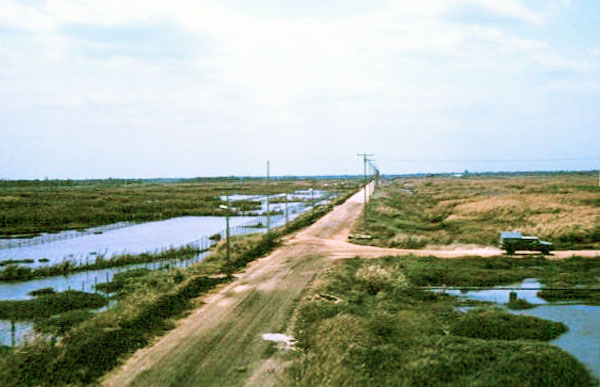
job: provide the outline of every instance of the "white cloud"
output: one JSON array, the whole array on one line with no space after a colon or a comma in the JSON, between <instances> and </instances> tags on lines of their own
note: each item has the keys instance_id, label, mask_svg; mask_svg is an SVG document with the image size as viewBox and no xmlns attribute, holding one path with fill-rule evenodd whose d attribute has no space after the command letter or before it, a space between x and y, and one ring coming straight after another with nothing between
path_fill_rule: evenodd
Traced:
<instances>
[{"instance_id":1,"label":"white cloud","mask_svg":"<svg viewBox=\"0 0 600 387\"><path fill-rule=\"evenodd\" d=\"M501 16L512 18L538 25L542 24L544 21L542 14L527 7L520 1L516 0L463 0L457 2L459 3L483 7L484 8Z\"/></svg>"},{"instance_id":2,"label":"white cloud","mask_svg":"<svg viewBox=\"0 0 600 387\"><path fill-rule=\"evenodd\" d=\"M165 126L208 131L219 138L220 133L247 135L249 139L273 136L265 127L291 132L277 137L291 142L322 135L325 126L334 140L342 130L348 146L361 146L364 128L390 136L389 144L401 132L423 125L419 140L439 132L441 138L471 122L471 116L486 111L491 122L500 111L543 112L545 94L549 89L554 95L574 93L574 88L547 85L558 69L563 77L580 76L573 84L586 85L594 72L592 49L574 59L541 32L536 37L525 32L550 25L545 12L527 7L518 1L465 0L389 1L388 7L342 17L293 18L252 14L211 1L193 2L182 1L50 0L36 8L20 6L17 2L0 2L0 23L10 19L13 27L30 32L12 40L0 38L0 88L4 91L0 99L6 110L56 111L57 123L66 126L125 126L136 133L159 132ZM469 6L524 23L460 22L447 16L449 11ZM162 48L184 41L181 55L169 55ZM155 40L146 31L153 31L161 37Z\"/></svg>"},{"instance_id":3,"label":"white cloud","mask_svg":"<svg viewBox=\"0 0 600 387\"><path fill-rule=\"evenodd\" d=\"M2 0L0 3L0 27L5 28L9 28L18 30L33 31L38 31L52 29L54 26L54 22L52 18L31 6L23 6L16 2L8 0Z\"/></svg>"},{"instance_id":4,"label":"white cloud","mask_svg":"<svg viewBox=\"0 0 600 387\"><path fill-rule=\"evenodd\" d=\"M543 67L550 70L563 70L577 72L585 72L590 70L594 67L587 61L569 58L554 52L541 52L533 55L533 59Z\"/></svg>"}]
</instances>

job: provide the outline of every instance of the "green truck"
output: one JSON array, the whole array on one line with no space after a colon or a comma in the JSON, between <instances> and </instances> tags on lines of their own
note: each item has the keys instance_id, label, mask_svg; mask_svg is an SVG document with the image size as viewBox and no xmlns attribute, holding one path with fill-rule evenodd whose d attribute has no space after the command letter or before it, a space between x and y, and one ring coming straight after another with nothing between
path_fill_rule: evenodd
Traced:
<instances>
[{"instance_id":1,"label":"green truck","mask_svg":"<svg viewBox=\"0 0 600 387\"><path fill-rule=\"evenodd\" d=\"M537 237L533 236L523 236L521 232L512 231L510 232L500 232L499 248L506 250L507 254L514 254L515 251L522 250L539 251L544 254L549 254L552 249L553 251L553 243L541 240Z\"/></svg>"}]
</instances>

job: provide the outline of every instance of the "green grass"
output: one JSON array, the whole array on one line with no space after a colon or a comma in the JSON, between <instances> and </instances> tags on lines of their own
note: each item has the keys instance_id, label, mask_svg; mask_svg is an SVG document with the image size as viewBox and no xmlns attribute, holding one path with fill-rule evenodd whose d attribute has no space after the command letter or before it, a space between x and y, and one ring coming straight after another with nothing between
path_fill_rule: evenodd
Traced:
<instances>
[{"instance_id":1,"label":"green grass","mask_svg":"<svg viewBox=\"0 0 600 387\"><path fill-rule=\"evenodd\" d=\"M547 341L552 340L567 332L568 328L563 323L550 321L531 316L521 316L508 314L502 311L485 309L481 310L475 309L463 314L453 321L450 331L452 335L475 338L509 340L525 339Z\"/></svg>"},{"instance_id":2,"label":"green grass","mask_svg":"<svg viewBox=\"0 0 600 387\"><path fill-rule=\"evenodd\" d=\"M10 260L6 260L0 261L0 267L5 266L19 264L25 263L24 264L34 263L35 261L32 259L8 259Z\"/></svg>"},{"instance_id":3,"label":"green grass","mask_svg":"<svg viewBox=\"0 0 600 387\"><path fill-rule=\"evenodd\" d=\"M518 229L529 235L535 235L554 244L556 249L591 249L600 248L600 218L597 199L599 190L596 173L568 173L564 174L541 174L537 176L507 175L475 176L463 178L436 177L410 178L399 178L392 180L384 180L368 205L368 220L357 222L353 233L372 235L372 240L363 240L356 243L401 248L422 248L429 246L459 244L470 244L497 246L500 231L505 231Z\"/></svg>"},{"instance_id":4,"label":"green grass","mask_svg":"<svg viewBox=\"0 0 600 387\"><path fill-rule=\"evenodd\" d=\"M48 287L46 288L42 288L35 290L29 292L28 295L34 296L47 295L51 294L55 294L56 292L53 287Z\"/></svg>"},{"instance_id":5,"label":"green grass","mask_svg":"<svg viewBox=\"0 0 600 387\"><path fill-rule=\"evenodd\" d=\"M505 304L507 308L514 310L520 310L531 309L537 307L537 305L529 303L529 302L523 299L514 299L516 300L511 300L507 303Z\"/></svg>"},{"instance_id":6,"label":"green grass","mask_svg":"<svg viewBox=\"0 0 600 387\"><path fill-rule=\"evenodd\" d=\"M136 279L142 279L147 276L150 272L150 270L145 268L139 268L124 272L116 273L111 281L103 283L96 285L96 289L106 293L124 292L128 288L134 287L137 283Z\"/></svg>"},{"instance_id":7,"label":"green grass","mask_svg":"<svg viewBox=\"0 0 600 387\"><path fill-rule=\"evenodd\" d=\"M455 297L416 289L413 279L423 280L421 266L428 267L433 259L410 257L398 257L373 260L356 259L337 263L321 276L318 287L302 300L295 317L294 336L297 340L298 354L288 356L292 363L288 371L288 384L303 386L323 385L328 386L418 386L424 385L439 386L544 386L548 385L583 386L593 385L594 381L584 366L568 353L544 342L558 336L566 330L564 325L530 317L516 316L497 310L473 311L463 314L454 310L460 303ZM477 270L467 284L460 281L465 266L472 268L477 262L472 259L446 261L447 278L453 278L456 285L471 285L475 283L496 284L490 275ZM508 279L502 275L495 278L500 281ZM531 268L524 262L524 272ZM551 269L545 266L541 272Z\"/></svg>"},{"instance_id":8,"label":"green grass","mask_svg":"<svg viewBox=\"0 0 600 387\"><path fill-rule=\"evenodd\" d=\"M87 310L79 309L58 314L44 319L38 319L35 321L34 328L37 332L59 336L63 335L72 328L93 317L94 313Z\"/></svg>"},{"instance_id":9,"label":"green grass","mask_svg":"<svg viewBox=\"0 0 600 387\"><path fill-rule=\"evenodd\" d=\"M6 237L17 236L30 236L45 232L56 232L69 229L80 229L123 221L138 222L165 219L180 216L201 216L205 215L224 216L224 211L218 207L222 202L218 196L231 192L242 194L265 194L267 190L264 179L250 178L215 178L217 179L157 180L109 180L61 181L0 181L0 236ZM288 192L313 187L317 189L332 189L339 193L355 190L358 184L357 180L303 180L290 178L282 180L271 180L268 189L271 194ZM257 210L257 203L246 201L235 204L243 211Z\"/></svg>"},{"instance_id":10,"label":"green grass","mask_svg":"<svg viewBox=\"0 0 600 387\"><path fill-rule=\"evenodd\" d=\"M21 281L47 277L72 274L72 273L126 266L134 264L147 263L168 260L172 259L185 260L195 257L202 251L199 248L189 245L178 248L172 248L154 253L128 254L120 255L107 259L100 255L95 257L93 261L88 263L80 264L74 261L67 260L55 265L43 266L35 268L31 268L14 265L10 265L0 271L0 281Z\"/></svg>"},{"instance_id":11,"label":"green grass","mask_svg":"<svg viewBox=\"0 0 600 387\"><path fill-rule=\"evenodd\" d=\"M77 309L96 308L104 306L108 303L107 298L101 295L71 290L59 293L42 295L30 300L4 300L0 301L0 319L16 321L23 320L30 320L47 317L57 314Z\"/></svg>"},{"instance_id":12,"label":"green grass","mask_svg":"<svg viewBox=\"0 0 600 387\"><path fill-rule=\"evenodd\" d=\"M537 295L542 298L549 302L566 301L577 301L588 304L596 305L600 305L600 288L595 288L593 289L580 289L558 290L544 290L540 291Z\"/></svg>"}]
</instances>

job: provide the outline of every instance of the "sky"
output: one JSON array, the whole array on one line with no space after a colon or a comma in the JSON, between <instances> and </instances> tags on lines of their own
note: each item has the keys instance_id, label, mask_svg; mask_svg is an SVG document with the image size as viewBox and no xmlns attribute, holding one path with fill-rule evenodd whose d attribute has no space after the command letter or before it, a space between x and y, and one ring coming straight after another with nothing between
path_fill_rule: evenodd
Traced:
<instances>
[{"instance_id":1,"label":"sky","mask_svg":"<svg viewBox=\"0 0 600 387\"><path fill-rule=\"evenodd\" d=\"M204 1L162 0L0 0L0 179L133 178L213 176L263 176L269 159L272 175L361 174L363 161L356 153L371 153L382 174L425 172L522 170L591 170L600 168L600 5L597 0L408 0Z\"/></svg>"}]
</instances>

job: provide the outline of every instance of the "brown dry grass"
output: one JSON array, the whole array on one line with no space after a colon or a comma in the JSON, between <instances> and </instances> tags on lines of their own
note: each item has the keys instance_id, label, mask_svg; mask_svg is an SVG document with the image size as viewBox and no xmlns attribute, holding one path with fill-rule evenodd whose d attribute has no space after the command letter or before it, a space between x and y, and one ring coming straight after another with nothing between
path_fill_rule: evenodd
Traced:
<instances>
[{"instance_id":1,"label":"brown dry grass","mask_svg":"<svg viewBox=\"0 0 600 387\"><path fill-rule=\"evenodd\" d=\"M356 232L372 234L374 245L406 248L420 248L444 245L468 243L483 245L496 245L499 231L508 230L517 230L551 241L559 248L600 248L600 190L595 173L562 173L531 176L509 175L478 176L465 178L434 177L424 178L398 179L383 185L369 206L370 215L368 224L358 223Z\"/></svg>"}]
</instances>

